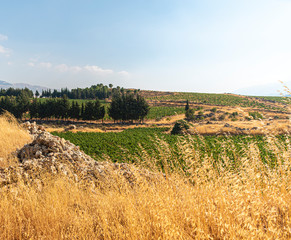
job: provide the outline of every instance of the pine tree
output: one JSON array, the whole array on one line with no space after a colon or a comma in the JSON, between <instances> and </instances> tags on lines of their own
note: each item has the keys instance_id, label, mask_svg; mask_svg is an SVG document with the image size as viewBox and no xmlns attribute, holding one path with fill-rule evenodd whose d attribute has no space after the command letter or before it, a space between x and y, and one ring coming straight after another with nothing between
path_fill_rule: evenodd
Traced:
<instances>
[{"instance_id":1,"label":"pine tree","mask_svg":"<svg viewBox=\"0 0 291 240\"><path fill-rule=\"evenodd\" d=\"M41 94L37 91L39 90L36 90L35 95L37 99L40 95Z\"/></svg>"},{"instance_id":2,"label":"pine tree","mask_svg":"<svg viewBox=\"0 0 291 240\"><path fill-rule=\"evenodd\" d=\"M188 111L190 107L189 106L189 101L187 99L185 109L186 113Z\"/></svg>"},{"instance_id":3,"label":"pine tree","mask_svg":"<svg viewBox=\"0 0 291 240\"><path fill-rule=\"evenodd\" d=\"M30 106L29 112L30 114L30 119L34 118L38 118L39 116L39 103L37 98L34 98Z\"/></svg>"},{"instance_id":4,"label":"pine tree","mask_svg":"<svg viewBox=\"0 0 291 240\"><path fill-rule=\"evenodd\" d=\"M97 99L94 103L93 118L95 120L103 119L105 114L105 110L104 106L101 106L100 101Z\"/></svg>"},{"instance_id":5,"label":"pine tree","mask_svg":"<svg viewBox=\"0 0 291 240\"><path fill-rule=\"evenodd\" d=\"M84 113L83 114L82 119L85 120L94 120L94 103L91 101L87 101L85 105Z\"/></svg>"},{"instance_id":6,"label":"pine tree","mask_svg":"<svg viewBox=\"0 0 291 240\"><path fill-rule=\"evenodd\" d=\"M122 93L124 94L118 94L114 96L110 105L109 110L109 116L115 120L124 120L122 121L131 120L143 120L146 115L147 115L149 110L149 106L148 104L143 97L139 95L135 95L131 93L126 94Z\"/></svg>"}]
</instances>

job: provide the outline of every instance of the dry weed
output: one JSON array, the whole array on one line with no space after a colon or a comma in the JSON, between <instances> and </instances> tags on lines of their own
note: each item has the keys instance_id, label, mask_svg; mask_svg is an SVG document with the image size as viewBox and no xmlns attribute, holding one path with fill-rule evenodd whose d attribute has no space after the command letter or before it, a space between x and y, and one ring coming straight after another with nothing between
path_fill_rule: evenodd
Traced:
<instances>
[{"instance_id":1,"label":"dry weed","mask_svg":"<svg viewBox=\"0 0 291 240\"><path fill-rule=\"evenodd\" d=\"M11 157L11 153L15 151L16 149L21 147L25 144L29 142L31 139L30 135L24 130L21 128L17 121L10 113L6 112L6 113L0 116L0 167L4 167L10 165L14 162L13 157Z\"/></svg>"}]
</instances>

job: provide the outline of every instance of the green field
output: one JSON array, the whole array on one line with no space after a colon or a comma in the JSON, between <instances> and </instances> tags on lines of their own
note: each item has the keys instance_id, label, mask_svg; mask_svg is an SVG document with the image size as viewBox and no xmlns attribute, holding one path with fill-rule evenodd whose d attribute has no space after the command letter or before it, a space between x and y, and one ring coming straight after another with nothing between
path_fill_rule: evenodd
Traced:
<instances>
[{"instance_id":1,"label":"green field","mask_svg":"<svg viewBox=\"0 0 291 240\"><path fill-rule=\"evenodd\" d=\"M167 116L171 116L179 114L184 114L185 112L185 108L183 107L172 107L160 106L156 106L154 107L150 107L150 110L147 116L146 115L146 119L154 119L158 120L162 118Z\"/></svg>"},{"instance_id":2,"label":"green field","mask_svg":"<svg viewBox=\"0 0 291 240\"><path fill-rule=\"evenodd\" d=\"M137 128L126 130L122 132L96 133L70 133L72 132L60 133L54 132L53 134L64 138L79 146L87 154L98 160L105 160L109 158L115 162L131 162L129 163L142 162L146 159L151 159L160 165L166 154L166 161L171 162L180 162L183 166L183 161L184 157L181 153L181 149L186 144L190 144L193 151L197 151L201 161L206 157L210 157L217 161L224 162L225 158L229 158L234 165L239 164L236 160L242 158L245 154L249 153L250 144L253 144L258 149L262 160L273 165L276 158L275 153L269 148L270 144L267 144L268 139L263 136L244 136L240 135L234 136L197 136L187 137L165 134L166 128ZM282 148L287 145L286 136L279 136L275 138L275 144ZM190 153L195 157L195 152Z\"/></svg>"},{"instance_id":3,"label":"green field","mask_svg":"<svg viewBox=\"0 0 291 240\"><path fill-rule=\"evenodd\" d=\"M283 108L279 108L271 107L263 103L258 102L255 100L250 100L246 98L241 97L228 94L221 94L199 93L193 93L179 92L172 95L158 96L154 97L150 97L147 99L152 100L158 100L179 101L184 101L188 100L195 103L204 104L218 105L223 106L232 106L251 107L260 108L270 110L284 110Z\"/></svg>"}]
</instances>

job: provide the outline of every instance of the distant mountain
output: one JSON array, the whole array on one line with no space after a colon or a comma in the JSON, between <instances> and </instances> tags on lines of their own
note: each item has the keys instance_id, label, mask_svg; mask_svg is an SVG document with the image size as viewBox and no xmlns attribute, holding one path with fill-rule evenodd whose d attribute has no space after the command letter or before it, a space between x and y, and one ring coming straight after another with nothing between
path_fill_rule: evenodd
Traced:
<instances>
[{"instance_id":1,"label":"distant mountain","mask_svg":"<svg viewBox=\"0 0 291 240\"><path fill-rule=\"evenodd\" d=\"M283 83L279 83L281 82L266 84L262 85L258 85L245 88L242 88L234 91L233 93L237 94L255 96L281 96L280 93L280 92L285 95L289 94L286 92L284 92L284 87L282 86L287 86L291 91L291 81L288 82Z\"/></svg>"},{"instance_id":2,"label":"distant mountain","mask_svg":"<svg viewBox=\"0 0 291 240\"><path fill-rule=\"evenodd\" d=\"M12 86L13 85L9 83L2 80L0 80L0 88L8 88Z\"/></svg>"},{"instance_id":3,"label":"distant mountain","mask_svg":"<svg viewBox=\"0 0 291 240\"><path fill-rule=\"evenodd\" d=\"M2 80L0 80L0 89L3 88L1 89L6 89L11 87L14 88L18 88L22 89L27 88L33 91L34 93L36 90L40 92L43 90L48 90L49 88L42 86L32 85L25 83L18 83L12 84Z\"/></svg>"}]
</instances>

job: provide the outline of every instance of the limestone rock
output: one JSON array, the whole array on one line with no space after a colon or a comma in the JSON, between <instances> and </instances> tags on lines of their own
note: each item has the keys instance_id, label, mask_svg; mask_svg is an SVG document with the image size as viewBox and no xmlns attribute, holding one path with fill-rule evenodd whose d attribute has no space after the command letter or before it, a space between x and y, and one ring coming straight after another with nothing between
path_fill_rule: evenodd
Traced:
<instances>
[{"instance_id":1,"label":"limestone rock","mask_svg":"<svg viewBox=\"0 0 291 240\"><path fill-rule=\"evenodd\" d=\"M123 163L98 162L87 155L71 142L57 136L54 136L48 132L46 132L44 128L33 123L26 122L23 125L33 137L33 141L16 152L16 156L19 158L19 163L16 167L0 168L0 187L7 184L14 183L21 179L29 182L41 179L46 174L51 176L58 174L69 178L75 181L83 180L95 183L99 181L107 181L114 184L116 177L113 177L114 174L122 177L131 184L136 180L137 176L141 176L147 179L153 178L157 175L146 170L140 170L129 164Z\"/></svg>"}]
</instances>

